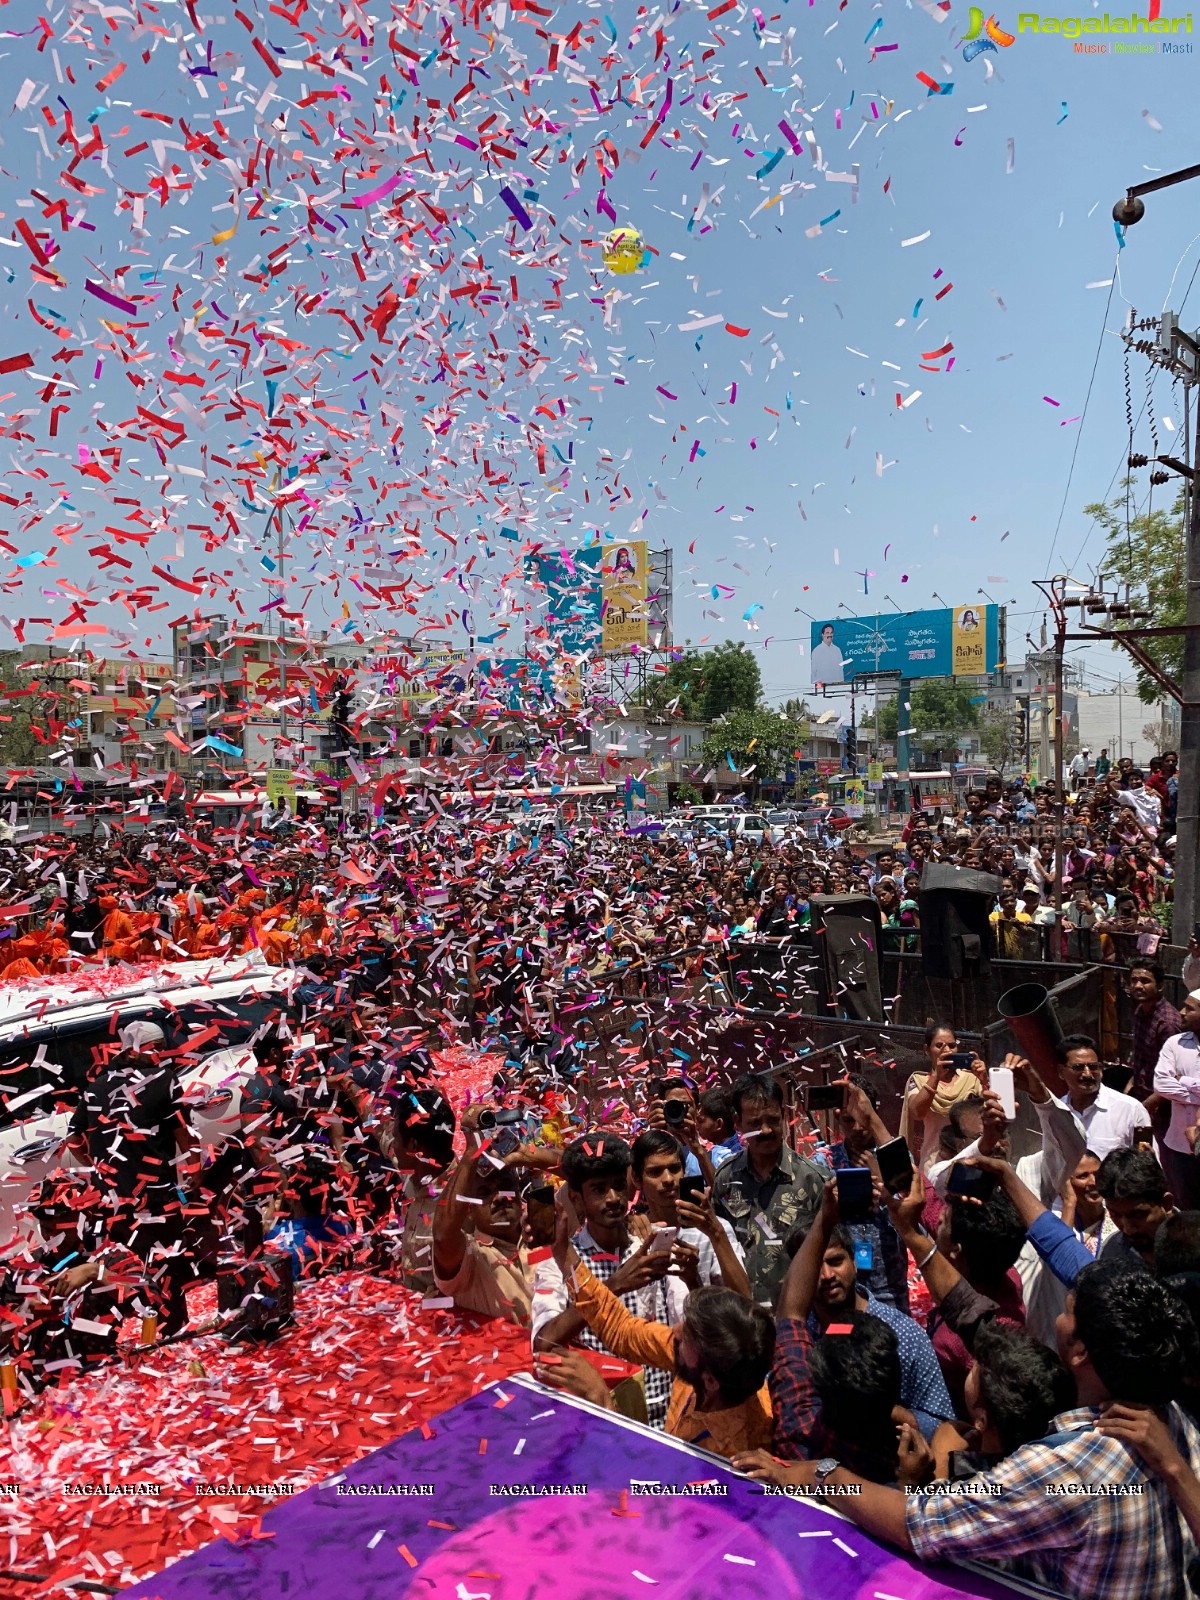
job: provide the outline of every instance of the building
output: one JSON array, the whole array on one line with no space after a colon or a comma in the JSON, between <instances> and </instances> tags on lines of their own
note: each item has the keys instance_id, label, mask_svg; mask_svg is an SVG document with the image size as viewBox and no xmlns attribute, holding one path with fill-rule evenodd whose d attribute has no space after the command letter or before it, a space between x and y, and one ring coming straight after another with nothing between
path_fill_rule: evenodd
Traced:
<instances>
[{"instance_id":1,"label":"building","mask_svg":"<svg viewBox=\"0 0 1200 1600\"><path fill-rule=\"evenodd\" d=\"M1133 685L1120 683L1108 692L1083 693L1078 696L1078 727L1080 744L1089 748L1094 759L1104 747L1114 763L1123 755L1143 766L1163 748L1178 747L1180 708L1172 699L1151 707L1140 700ZM1157 736L1154 740L1146 737L1146 727L1154 729Z\"/></svg>"},{"instance_id":2,"label":"building","mask_svg":"<svg viewBox=\"0 0 1200 1600\"><path fill-rule=\"evenodd\" d=\"M72 766L132 771L135 765L140 773L161 772L173 766L176 753L166 735L173 730L176 707L174 697L174 671L171 662L126 657L98 658L88 652L60 653L48 646L29 646L18 668L25 685L31 690L36 683L39 706L48 728L61 724L59 751L67 753ZM55 764L55 746L51 742L44 758Z\"/></svg>"}]
</instances>

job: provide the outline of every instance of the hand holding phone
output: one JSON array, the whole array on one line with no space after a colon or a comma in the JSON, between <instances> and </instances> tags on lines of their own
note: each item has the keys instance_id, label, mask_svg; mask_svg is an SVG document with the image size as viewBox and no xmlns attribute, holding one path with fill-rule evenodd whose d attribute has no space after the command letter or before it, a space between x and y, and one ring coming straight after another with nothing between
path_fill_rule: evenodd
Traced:
<instances>
[{"instance_id":1,"label":"hand holding phone","mask_svg":"<svg viewBox=\"0 0 1200 1600\"><path fill-rule=\"evenodd\" d=\"M844 1085L840 1083L814 1084L806 1089L806 1109L809 1114L818 1111L840 1110L844 1102Z\"/></svg>"},{"instance_id":2,"label":"hand holding phone","mask_svg":"<svg viewBox=\"0 0 1200 1600\"><path fill-rule=\"evenodd\" d=\"M995 1175L986 1169L969 1165L963 1162L956 1162L952 1168L946 1186L947 1196L962 1199L972 1199L983 1203L990 1197L996 1186Z\"/></svg>"},{"instance_id":3,"label":"hand holding phone","mask_svg":"<svg viewBox=\"0 0 1200 1600\"><path fill-rule=\"evenodd\" d=\"M907 1193L911 1187L914 1168L911 1153L904 1138L897 1138L877 1147L875 1154L881 1179L887 1192L892 1195Z\"/></svg>"},{"instance_id":4,"label":"hand holding phone","mask_svg":"<svg viewBox=\"0 0 1200 1600\"><path fill-rule=\"evenodd\" d=\"M835 1174L839 1212L842 1222L862 1222L870 1220L874 1211L874 1200L872 1174L869 1168L845 1168Z\"/></svg>"},{"instance_id":5,"label":"hand holding phone","mask_svg":"<svg viewBox=\"0 0 1200 1600\"><path fill-rule=\"evenodd\" d=\"M674 1247L679 1231L676 1227L664 1226L655 1228L651 1236L648 1248L648 1255L669 1255Z\"/></svg>"},{"instance_id":6,"label":"hand holding phone","mask_svg":"<svg viewBox=\"0 0 1200 1600\"><path fill-rule=\"evenodd\" d=\"M1013 1070L1007 1067L992 1068L989 1074L989 1086L1001 1101L1006 1119L1011 1122L1016 1118L1015 1084Z\"/></svg>"}]
</instances>

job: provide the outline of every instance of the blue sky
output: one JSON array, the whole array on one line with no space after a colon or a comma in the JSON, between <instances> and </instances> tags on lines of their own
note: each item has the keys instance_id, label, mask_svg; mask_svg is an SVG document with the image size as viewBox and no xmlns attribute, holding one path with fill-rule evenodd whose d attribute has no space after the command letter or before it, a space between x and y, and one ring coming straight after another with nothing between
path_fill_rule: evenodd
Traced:
<instances>
[{"instance_id":1,"label":"blue sky","mask_svg":"<svg viewBox=\"0 0 1200 1600\"><path fill-rule=\"evenodd\" d=\"M269 500L242 501L273 419L250 410L229 417L235 394L292 419L291 467L332 443L302 396L319 397L345 436L308 476L308 525L289 539L285 604L311 619L459 641L463 606L518 622L513 540L482 462L521 484L521 539L569 547L597 528L675 548L677 638L742 638L760 650L769 695L805 688L808 618L836 610L975 601L980 587L1012 606L1010 658L1041 611L1029 579L1100 559L1081 508L1119 478L1126 448L1121 327L1130 304L1144 315L1181 302L1200 252L1200 185L1157 195L1118 254L1110 208L1128 184L1195 161L1196 56L1077 56L1065 40L1021 34L1013 46L962 62L963 4L939 24L921 6L792 1L769 9L647 6L484 8L479 32L454 23L456 61L435 58L448 24L430 12L411 56L391 54L377 7L363 4L333 74L301 65L306 54L332 61L342 13L316 3L291 26L265 6L241 8L286 70L273 79L234 16L162 1L138 40L69 30L66 8L48 14L55 38L5 37L7 114L0 153L4 351L35 362L1 380L0 492L34 501L5 524L20 557L58 563L6 567L5 616L67 618L74 598L60 579L89 593L96 651L162 649L162 622L190 608L225 609L234 593L250 617L279 592L262 560ZM654 255L639 274L617 279L598 266L603 194L620 224L639 228ZM139 404L168 421L161 463L150 440L125 439L111 483L78 472ZM140 504L150 541L117 546L128 570L91 555L121 496ZM470 146L490 112L524 140L493 174ZM34 283L18 219L56 237L58 288ZM437 413L448 382L427 336L434 328L479 388ZM196 327L255 318L247 371ZM83 144L96 126L105 146L75 165L90 195L63 179L64 110ZM364 611L364 582L409 582L412 612ZM364 323L386 288L405 289L384 331L411 335L399 354ZM1181 403L1161 377L1152 403L1165 449ZM430 238L418 197L389 219L388 206L412 189L450 213ZM90 229L46 223L38 196L63 200ZM172 587L160 570L188 583L226 572L215 598ZM84 285L140 296L135 314L111 308ZM219 247L210 238L233 225L231 174L240 166L237 234ZM150 183L175 164L188 188L161 195ZM71 331L63 341L36 323L28 299ZM382 508L371 483L409 483L398 518L396 489ZM56 372L78 387L44 405L39 397ZM185 150L179 118L217 154ZM530 228L515 227L501 188L526 208ZM1133 360L1135 414L1145 395L1145 364ZM1090 659L1113 678L1125 665L1106 651ZM394 177L392 197L346 206ZM487 280L481 303L447 294ZM454 124L444 106L471 81ZM918 71L953 90L927 96ZM554 34L563 62L546 70Z\"/></svg>"}]
</instances>

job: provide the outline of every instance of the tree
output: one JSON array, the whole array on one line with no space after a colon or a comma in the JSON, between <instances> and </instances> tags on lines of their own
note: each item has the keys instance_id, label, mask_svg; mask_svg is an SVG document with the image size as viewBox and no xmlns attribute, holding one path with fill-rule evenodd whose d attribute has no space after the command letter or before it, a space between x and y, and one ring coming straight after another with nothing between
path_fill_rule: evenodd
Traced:
<instances>
[{"instance_id":1,"label":"tree","mask_svg":"<svg viewBox=\"0 0 1200 1600\"><path fill-rule=\"evenodd\" d=\"M967 692L949 680L930 679L917 682L906 708L899 707L898 698L887 701L878 708L878 738L890 742L897 738L900 727L906 728L911 738L920 744L934 744L941 738L958 735L979 726L979 715ZM875 719L869 715L860 719L859 727L874 727ZM905 722L898 721L902 713Z\"/></svg>"},{"instance_id":2,"label":"tree","mask_svg":"<svg viewBox=\"0 0 1200 1600\"><path fill-rule=\"evenodd\" d=\"M985 713L979 732L980 749L991 765L1003 775L1008 767L1022 767L1025 749L1023 719L1019 713L1001 711Z\"/></svg>"},{"instance_id":3,"label":"tree","mask_svg":"<svg viewBox=\"0 0 1200 1600\"><path fill-rule=\"evenodd\" d=\"M790 720L797 722L806 722L811 718L812 712L806 699L788 698L783 707L783 714Z\"/></svg>"},{"instance_id":4,"label":"tree","mask_svg":"<svg viewBox=\"0 0 1200 1600\"><path fill-rule=\"evenodd\" d=\"M29 694L29 690L39 688L39 674L19 671L24 658L19 652L0 651L0 768L31 767L45 761L47 751L55 745L54 730L61 728L54 713L62 714L57 697L47 693ZM10 693L14 690L25 691L18 697Z\"/></svg>"},{"instance_id":5,"label":"tree","mask_svg":"<svg viewBox=\"0 0 1200 1600\"><path fill-rule=\"evenodd\" d=\"M761 677L758 660L742 643L727 642L703 653L690 646L647 686L645 702L648 709L676 716L683 720L710 721L734 710L751 710L758 706L761 696Z\"/></svg>"},{"instance_id":6,"label":"tree","mask_svg":"<svg viewBox=\"0 0 1200 1600\"><path fill-rule=\"evenodd\" d=\"M1108 504L1094 503L1084 507L1085 514L1098 523L1106 535L1107 549L1104 569L1106 577L1129 587L1131 601L1137 608L1151 611L1155 627L1180 625L1186 621L1186 539L1184 497L1181 489L1171 509L1157 509L1130 516L1127 497L1120 497ZM1139 640L1140 646L1161 670L1177 684L1182 682L1184 642L1183 635ZM1137 678L1138 695L1148 706L1161 702L1164 693L1149 675L1139 670ZM1133 478L1127 478L1123 486L1128 494L1132 490ZM1139 625L1131 621L1129 631L1136 633Z\"/></svg>"},{"instance_id":7,"label":"tree","mask_svg":"<svg viewBox=\"0 0 1200 1600\"><path fill-rule=\"evenodd\" d=\"M1143 725L1142 736L1151 746L1155 753L1161 755L1163 751L1175 748L1178 740L1178 732L1170 721L1165 716Z\"/></svg>"},{"instance_id":8,"label":"tree","mask_svg":"<svg viewBox=\"0 0 1200 1600\"><path fill-rule=\"evenodd\" d=\"M712 726L701 748L700 757L706 770L721 767L741 773L753 768L750 783L778 778L794 763L800 743L795 724L777 712L758 708L733 710Z\"/></svg>"},{"instance_id":9,"label":"tree","mask_svg":"<svg viewBox=\"0 0 1200 1600\"><path fill-rule=\"evenodd\" d=\"M703 665L703 716L710 721L733 711L752 711L759 705L762 689L760 668L755 655L742 644L727 641L706 654Z\"/></svg>"}]
</instances>

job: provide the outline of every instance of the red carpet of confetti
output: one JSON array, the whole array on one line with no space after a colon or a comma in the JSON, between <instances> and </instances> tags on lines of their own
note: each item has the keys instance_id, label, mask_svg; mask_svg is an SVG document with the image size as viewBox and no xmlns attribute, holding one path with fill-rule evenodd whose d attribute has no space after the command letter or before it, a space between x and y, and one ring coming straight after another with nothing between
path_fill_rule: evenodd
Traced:
<instances>
[{"instance_id":1,"label":"red carpet of confetti","mask_svg":"<svg viewBox=\"0 0 1200 1600\"><path fill-rule=\"evenodd\" d=\"M120 1587L221 1536L235 1540L260 1536L261 1518L271 1499L251 1493L198 1494L197 1485L311 1485L461 1401L490 1380L529 1367L529 1333L491 1320L422 1309L420 1298L383 1279L344 1273L303 1285L296 1292L297 1325L263 1351L230 1347L217 1335L200 1336L152 1352L130 1365L111 1365L43 1395L8 1421L0 1445L0 1482L20 1482L19 1496L0 1496L0 1596L57 1595L71 1578ZM159 1485L158 1495L102 1499L70 1491L103 1483ZM194 1319L211 1312L216 1294L208 1286L188 1296ZM13 1572L40 1576L34 1583L8 1577Z\"/></svg>"}]
</instances>

